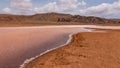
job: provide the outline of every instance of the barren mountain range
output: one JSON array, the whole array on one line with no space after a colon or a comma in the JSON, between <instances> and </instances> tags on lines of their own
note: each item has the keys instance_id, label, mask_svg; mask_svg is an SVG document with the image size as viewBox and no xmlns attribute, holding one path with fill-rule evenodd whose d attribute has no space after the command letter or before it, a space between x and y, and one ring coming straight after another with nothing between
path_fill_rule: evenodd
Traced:
<instances>
[{"instance_id":1,"label":"barren mountain range","mask_svg":"<svg viewBox=\"0 0 120 68\"><path fill-rule=\"evenodd\" d=\"M29 23L34 24L64 24L62 25L67 24L81 24L79 23L88 24L120 24L120 19L108 19L96 17L90 16L86 17L88 16L73 15L68 14L54 13L44 13L42 14L28 15L16 15L4 14L0 14L0 24L31 24Z\"/></svg>"}]
</instances>

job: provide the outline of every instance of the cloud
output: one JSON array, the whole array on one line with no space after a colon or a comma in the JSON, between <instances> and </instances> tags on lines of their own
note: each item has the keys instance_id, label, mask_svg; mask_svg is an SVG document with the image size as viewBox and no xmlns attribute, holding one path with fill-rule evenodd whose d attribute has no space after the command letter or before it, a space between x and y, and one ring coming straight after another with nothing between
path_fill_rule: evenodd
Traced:
<instances>
[{"instance_id":1,"label":"cloud","mask_svg":"<svg viewBox=\"0 0 120 68\"><path fill-rule=\"evenodd\" d=\"M79 2L78 0L57 0L59 1L51 2L41 7L37 7L34 9L37 13L46 12L70 12L74 10L77 10L78 12L78 8L81 6L86 6L87 5L86 2L82 1L83 2Z\"/></svg>"},{"instance_id":2,"label":"cloud","mask_svg":"<svg viewBox=\"0 0 120 68\"><path fill-rule=\"evenodd\" d=\"M34 11L38 13L49 12L57 12L58 11L58 7L56 2L52 2L50 3L49 3L45 5L42 7L36 7L35 6Z\"/></svg>"},{"instance_id":3,"label":"cloud","mask_svg":"<svg viewBox=\"0 0 120 68\"><path fill-rule=\"evenodd\" d=\"M58 1L59 5L58 4L59 8L61 8L62 11L70 11L76 9L80 6L85 6L86 4L84 1L80 2L77 0L60 0Z\"/></svg>"},{"instance_id":4,"label":"cloud","mask_svg":"<svg viewBox=\"0 0 120 68\"><path fill-rule=\"evenodd\" d=\"M11 0L11 4L10 5L12 10L16 12L14 13L17 13L20 14L18 13L22 14L26 14L28 12L32 11L33 7L33 5L31 1L32 0Z\"/></svg>"},{"instance_id":5,"label":"cloud","mask_svg":"<svg viewBox=\"0 0 120 68\"><path fill-rule=\"evenodd\" d=\"M87 2L81 1L81 2L77 0L59 0L52 2L48 2L50 3L44 4L45 5L38 7L40 6L34 6L33 8L33 4L31 0L11 0L11 1L10 5L9 10L11 10L13 14L28 14L39 13L54 12L70 13L74 13L78 12L79 7L88 5L85 3ZM8 10L7 8L6 10Z\"/></svg>"},{"instance_id":6,"label":"cloud","mask_svg":"<svg viewBox=\"0 0 120 68\"><path fill-rule=\"evenodd\" d=\"M3 13L10 13L11 11L11 9L9 8L4 8L3 11Z\"/></svg>"},{"instance_id":7,"label":"cloud","mask_svg":"<svg viewBox=\"0 0 120 68\"><path fill-rule=\"evenodd\" d=\"M83 15L90 16L94 16L107 17L116 16L116 17L120 16L120 0L119 1L111 3L112 4L108 3L103 3L97 6L88 7L87 9L80 10L80 14Z\"/></svg>"},{"instance_id":8,"label":"cloud","mask_svg":"<svg viewBox=\"0 0 120 68\"><path fill-rule=\"evenodd\" d=\"M117 1L112 3L103 3L99 5L85 8L82 7L84 7L88 4L84 1L74 0L55 0L52 2L48 2L50 3L45 4L42 6L33 6L33 4L31 0L11 0L10 7L6 8L3 9L3 12L8 13L10 12L16 14L28 14L39 13L54 12L65 13L76 14L89 16L93 16L106 17L120 17L120 0Z\"/></svg>"}]
</instances>

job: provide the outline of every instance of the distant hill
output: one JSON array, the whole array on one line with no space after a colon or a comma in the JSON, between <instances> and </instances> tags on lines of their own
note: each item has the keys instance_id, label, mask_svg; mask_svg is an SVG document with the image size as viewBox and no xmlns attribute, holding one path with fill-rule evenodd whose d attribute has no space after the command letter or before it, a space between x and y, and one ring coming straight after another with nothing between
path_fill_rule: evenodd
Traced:
<instances>
[{"instance_id":1,"label":"distant hill","mask_svg":"<svg viewBox=\"0 0 120 68\"><path fill-rule=\"evenodd\" d=\"M96 17L90 16L89 17L77 15L64 14L58 13L44 13L42 14L28 15L29 16L21 15L16 15L4 14L0 14L0 24L14 24L12 23L19 24L29 24L27 23L36 24L42 24L40 23L44 24L46 23L49 24L53 23L56 24L63 24L63 25L67 23L68 24L81 24L79 23L88 24L120 24L120 19L108 19Z\"/></svg>"}]
</instances>

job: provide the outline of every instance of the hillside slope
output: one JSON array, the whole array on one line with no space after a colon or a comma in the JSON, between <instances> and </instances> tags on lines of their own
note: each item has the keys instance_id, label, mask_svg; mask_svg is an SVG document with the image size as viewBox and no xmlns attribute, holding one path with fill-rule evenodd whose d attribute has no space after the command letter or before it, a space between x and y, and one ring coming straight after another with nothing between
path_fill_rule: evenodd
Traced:
<instances>
[{"instance_id":1,"label":"hillside slope","mask_svg":"<svg viewBox=\"0 0 120 68\"><path fill-rule=\"evenodd\" d=\"M48 24L54 23L55 24L78 24L82 23L87 24L120 24L120 19L108 19L96 17L91 17L93 16L89 17L77 15L64 14L56 13L45 13L43 14L39 14L24 16L26 15L16 15L4 14L0 14L0 24L11 24L11 23L15 24L13 23L18 24L29 24L27 23L38 24L43 23L43 24L47 23Z\"/></svg>"}]
</instances>

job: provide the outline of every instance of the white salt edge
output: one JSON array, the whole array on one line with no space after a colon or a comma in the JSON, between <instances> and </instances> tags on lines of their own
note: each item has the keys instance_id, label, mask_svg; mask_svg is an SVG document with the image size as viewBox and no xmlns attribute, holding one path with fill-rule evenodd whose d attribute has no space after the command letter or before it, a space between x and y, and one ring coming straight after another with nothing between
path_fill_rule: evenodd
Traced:
<instances>
[{"instance_id":1,"label":"white salt edge","mask_svg":"<svg viewBox=\"0 0 120 68\"><path fill-rule=\"evenodd\" d=\"M22 65L21 64L19 68L25 68L25 65L39 57L49 52L62 47L65 46L71 42L72 38L72 36L78 33L81 33L79 32L75 33L73 33L69 35L69 38L65 44L59 46L48 50L44 52L37 56L33 57L29 59L26 59ZM84 31L80 31L83 32L92 32L94 30L90 29L88 29L82 28L86 30Z\"/></svg>"}]
</instances>

